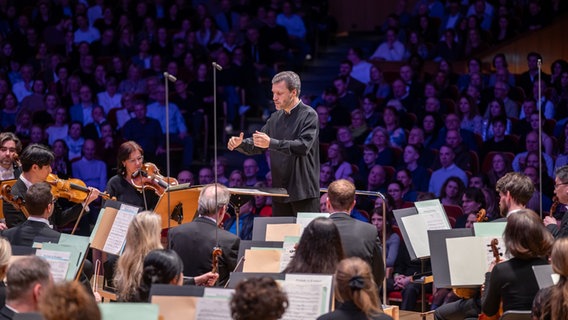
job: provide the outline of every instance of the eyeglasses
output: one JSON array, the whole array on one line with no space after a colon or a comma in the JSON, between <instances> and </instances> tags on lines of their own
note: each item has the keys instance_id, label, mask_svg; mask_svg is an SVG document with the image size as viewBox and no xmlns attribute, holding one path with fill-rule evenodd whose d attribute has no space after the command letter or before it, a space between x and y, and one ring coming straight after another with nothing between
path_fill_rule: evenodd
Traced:
<instances>
[{"instance_id":1,"label":"eyeglasses","mask_svg":"<svg viewBox=\"0 0 568 320\"><path fill-rule=\"evenodd\" d=\"M555 184L555 189L559 188L561 185L567 185L568 183L568 182L565 182L561 183Z\"/></svg>"},{"instance_id":2,"label":"eyeglasses","mask_svg":"<svg viewBox=\"0 0 568 320\"><path fill-rule=\"evenodd\" d=\"M130 163L144 162L142 161L144 161L144 157L143 156L139 156L139 157L132 159L130 159L126 160Z\"/></svg>"}]
</instances>

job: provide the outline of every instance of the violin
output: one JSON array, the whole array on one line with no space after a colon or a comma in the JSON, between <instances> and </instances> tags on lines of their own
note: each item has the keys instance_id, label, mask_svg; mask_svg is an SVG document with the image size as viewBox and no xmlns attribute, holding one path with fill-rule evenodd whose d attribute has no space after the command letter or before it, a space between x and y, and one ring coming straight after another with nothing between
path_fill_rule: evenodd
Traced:
<instances>
[{"instance_id":1,"label":"violin","mask_svg":"<svg viewBox=\"0 0 568 320\"><path fill-rule=\"evenodd\" d=\"M154 163L148 162L144 163L140 169L132 174L131 179L131 184L141 192L145 189L150 189L154 191L158 196L162 195L168 187L178 185L177 179L169 177L165 177L161 175L159 169Z\"/></svg>"},{"instance_id":2,"label":"violin","mask_svg":"<svg viewBox=\"0 0 568 320\"><path fill-rule=\"evenodd\" d=\"M21 197L14 197L11 192L11 188L13 188L8 184L4 184L1 189L0 192L0 197L5 201L9 203L17 210L21 211L25 216L27 219L29 216L29 214L25 205L24 199Z\"/></svg>"},{"instance_id":3,"label":"violin","mask_svg":"<svg viewBox=\"0 0 568 320\"><path fill-rule=\"evenodd\" d=\"M499 263L501 260L501 256L498 249L499 240L495 238L493 239L492 239L490 244L493 256L495 260L495 263ZM501 316L503 313L503 304L501 300L500 306L498 311L495 315L491 316L488 316L482 313L479 317L480 320L498 320Z\"/></svg>"},{"instance_id":4,"label":"violin","mask_svg":"<svg viewBox=\"0 0 568 320\"><path fill-rule=\"evenodd\" d=\"M57 198L64 198L70 201L75 203L79 203L84 202L87 198L90 192L86 185L82 180L78 179L71 178L66 180L64 179L60 179L57 175L50 173L47 177L45 182L51 185L51 191L53 196ZM107 193L100 193L100 195L103 199L108 200L112 197Z\"/></svg>"}]
</instances>

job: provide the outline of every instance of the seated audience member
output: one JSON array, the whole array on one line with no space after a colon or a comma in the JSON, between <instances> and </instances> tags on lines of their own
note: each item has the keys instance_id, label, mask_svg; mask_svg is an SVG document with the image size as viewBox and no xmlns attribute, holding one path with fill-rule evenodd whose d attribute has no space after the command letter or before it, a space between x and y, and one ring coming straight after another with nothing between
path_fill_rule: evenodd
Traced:
<instances>
[{"instance_id":1,"label":"seated audience member","mask_svg":"<svg viewBox=\"0 0 568 320\"><path fill-rule=\"evenodd\" d=\"M486 172L488 186L494 187L497 181L507 173L514 171L511 164L509 158L505 157L503 153L500 152L493 155L491 166L488 172Z\"/></svg>"},{"instance_id":2,"label":"seated audience member","mask_svg":"<svg viewBox=\"0 0 568 320\"><path fill-rule=\"evenodd\" d=\"M395 181L390 182L387 187L387 193L393 198L394 202L394 208L392 209L399 209L413 206L413 204L405 201L402 197L402 191L404 187L402 183L397 180L393 180Z\"/></svg>"},{"instance_id":3,"label":"seated audience member","mask_svg":"<svg viewBox=\"0 0 568 320\"><path fill-rule=\"evenodd\" d=\"M567 289L568 265L568 238L559 238L554 242L550 259L551 259L552 268L553 272L559 275L559 280L555 285L539 290L534 299L532 309L532 319L563 319L568 313L568 307L566 303L565 293Z\"/></svg>"},{"instance_id":4,"label":"seated audience member","mask_svg":"<svg viewBox=\"0 0 568 320\"><path fill-rule=\"evenodd\" d=\"M460 206L461 204L462 197L465 187L464 183L458 178L454 176L447 178L442 186L439 197L442 204L447 205L455 205Z\"/></svg>"},{"instance_id":5,"label":"seated audience member","mask_svg":"<svg viewBox=\"0 0 568 320\"><path fill-rule=\"evenodd\" d=\"M101 313L94 298L83 285L75 281L54 284L47 293L42 295L38 305L39 311L45 320L81 319L84 320L98 320L102 319Z\"/></svg>"},{"instance_id":6,"label":"seated audience member","mask_svg":"<svg viewBox=\"0 0 568 320\"><path fill-rule=\"evenodd\" d=\"M395 177L402 185L402 189L401 191L402 195L402 199L407 202L415 202L418 194L419 193L415 190L411 173L408 169L404 168L398 170Z\"/></svg>"},{"instance_id":7,"label":"seated audience member","mask_svg":"<svg viewBox=\"0 0 568 320\"><path fill-rule=\"evenodd\" d=\"M237 258L240 239L235 235L225 230L219 230L219 224L223 221L230 199L230 194L226 186L216 184L211 184L204 187L201 191L199 196L197 212L199 215L193 222L179 226L170 231L168 237L170 248L177 252L184 264L184 274L187 276L197 276L210 271L212 264L212 249L218 246L222 249L222 254L219 258L219 285L223 285L229 280L229 273L233 271L237 264Z\"/></svg>"},{"instance_id":8,"label":"seated audience member","mask_svg":"<svg viewBox=\"0 0 568 320\"><path fill-rule=\"evenodd\" d=\"M320 165L320 188L327 188L331 182L335 180L335 176L333 168L331 164L329 163L324 163Z\"/></svg>"},{"instance_id":9,"label":"seated audience member","mask_svg":"<svg viewBox=\"0 0 568 320\"><path fill-rule=\"evenodd\" d=\"M269 200L269 197L257 195L255 195L254 198L254 206L253 210L255 215L262 217L271 217L272 215L272 207L268 200ZM266 188L267 186L266 182L260 181L255 184L253 187L263 189L261 188Z\"/></svg>"},{"instance_id":10,"label":"seated audience member","mask_svg":"<svg viewBox=\"0 0 568 320\"><path fill-rule=\"evenodd\" d=\"M492 119L492 137L484 142L483 146L479 155L480 162L483 162L488 153L493 151L517 153L519 149L518 144L515 139L505 133L505 128L507 119L501 116L499 116Z\"/></svg>"},{"instance_id":11,"label":"seated audience member","mask_svg":"<svg viewBox=\"0 0 568 320\"><path fill-rule=\"evenodd\" d=\"M421 162L422 154L425 150L421 145L408 143L410 144L406 145L403 151L403 160L404 166L411 174L412 180L416 190L420 192L424 192L428 190L429 182L430 178L430 174L426 168Z\"/></svg>"},{"instance_id":12,"label":"seated audience member","mask_svg":"<svg viewBox=\"0 0 568 320\"><path fill-rule=\"evenodd\" d=\"M126 238L126 244L122 255L118 258L114 280L117 290L117 296L119 301L130 302L139 302L148 300L139 296L143 272L143 263L145 258L150 251L158 249L162 249L160 238L161 232L161 216L147 210L136 215L130 224L127 231ZM200 277L195 277L189 281L193 284L205 284L214 283L219 275L211 273L207 273Z\"/></svg>"},{"instance_id":13,"label":"seated audience member","mask_svg":"<svg viewBox=\"0 0 568 320\"><path fill-rule=\"evenodd\" d=\"M252 240L252 234L253 222L255 217L254 208L255 201L253 197L250 197L246 203L242 204L240 208L240 213L238 219L238 226L237 223L237 218L234 214L228 219L224 223L224 229L232 233L237 235L241 240ZM238 234L236 233L238 228Z\"/></svg>"},{"instance_id":14,"label":"seated audience member","mask_svg":"<svg viewBox=\"0 0 568 320\"><path fill-rule=\"evenodd\" d=\"M344 251L342 247L341 238L338 229L332 220L327 218L320 217L313 220L304 230L297 247L295 254L287 266L282 272L285 273L306 273L333 274L337 265L344 257Z\"/></svg>"},{"instance_id":15,"label":"seated audience member","mask_svg":"<svg viewBox=\"0 0 568 320\"><path fill-rule=\"evenodd\" d=\"M433 193L437 195L440 195L443 185L448 178L453 176L457 177L462 181L464 185L467 185L467 176L465 172L457 166L454 162L454 158L455 156L451 147L443 145L440 149L439 155L440 159L441 168L433 172L430 179L428 191Z\"/></svg>"},{"instance_id":16,"label":"seated audience member","mask_svg":"<svg viewBox=\"0 0 568 320\"><path fill-rule=\"evenodd\" d=\"M391 28L386 31L386 40L378 46L374 53L371 55L370 60L391 61L402 61L404 57L405 51L404 44L397 40L397 31Z\"/></svg>"},{"instance_id":17,"label":"seated audience member","mask_svg":"<svg viewBox=\"0 0 568 320\"><path fill-rule=\"evenodd\" d=\"M1 233L12 245L32 247L36 237L41 237L43 241L58 242L61 234L51 228L49 221L55 207L54 198L51 192L51 186L45 182L39 182L30 186L25 195L25 207L29 214L28 219L22 223Z\"/></svg>"},{"instance_id":18,"label":"seated audience member","mask_svg":"<svg viewBox=\"0 0 568 320\"><path fill-rule=\"evenodd\" d=\"M327 153L327 162L323 163L323 165L330 165L335 173L335 180L340 179L345 179L351 177L352 173L353 173L351 164L349 162L345 161L346 157L345 151L339 142L332 142L329 146Z\"/></svg>"},{"instance_id":19,"label":"seated audience member","mask_svg":"<svg viewBox=\"0 0 568 320\"><path fill-rule=\"evenodd\" d=\"M72 175L72 168L71 163L68 157L68 153L69 151L66 142L62 139L58 139L53 143L52 147L54 158L53 162L51 164L52 169L52 173L56 175L62 179L69 179ZM115 157L115 155L112 156Z\"/></svg>"},{"instance_id":20,"label":"seated audience member","mask_svg":"<svg viewBox=\"0 0 568 320\"><path fill-rule=\"evenodd\" d=\"M6 289L6 303L0 311L0 316L4 319L13 319L16 313L23 313L38 312L38 301L43 298L43 295L49 294L53 281L50 270L50 266L48 262L41 258L36 256L25 256L11 263L7 270L6 279L7 286Z\"/></svg>"},{"instance_id":21,"label":"seated audience member","mask_svg":"<svg viewBox=\"0 0 568 320\"><path fill-rule=\"evenodd\" d=\"M537 132L532 131L527 134L525 141L525 149L526 151L518 153L515 157L512 164L514 171L519 172L523 169L523 164L526 164L526 159L529 152L539 152L539 140ZM546 153L541 153L544 160L543 164L547 165L546 166L547 172L551 178L553 174L554 161L552 157Z\"/></svg>"},{"instance_id":22,"label":"seated audience member","mask_svg":"<svg viewBox=\"0 0 568 320\"><path fill-rule=\"evenodd\" d=\"M189 183L190 186L195 184L195 180L194 176L192 172L188 170L183 170L179 172L177 176L178 183L181 184Z\"/></svg>"},{"instance_id":23,"label":"seated audience member","mask_svg":"<svg viewBox=\"0 0 568 320\"><path fill-rule=\"evenodd\" d=\"M78 160L72 163L72 172L74 177L83 181L88 186L93 187L99 190L104 190L107 183L107 168L104 162L95 158L96 145L94 140L86 139L82 147L82 157Z\"/></svg>"},{"instance_id":24,"label":"seated audience member","mask_svg":"<svg viewBox=\"0 0 568 320\"><path fill-rule=\"evenodd\" d=\"M392 268L396 260L397 255L401 240L399 235L393 232L392 223L393 218L388 216L392 216L392 211L388 208L386 221L384 221L383 214L383 210L382 206L377 206L379 207L375 207L371 216L371 223L376 227L379 237L383 237L382 236L383 223L386 227L386 259L385 263L387 270Z\"/></svg>"},{"instance_id":25,"label":"seated audience member","mask_svg":"<svg viewBox=\"0 0 568 320\"><path fill-rule=\"evenodd\" d=\"M374 144L377 148L378 154L376 164L393 166L397 164L394 163L394 156L389 138L389 132L384 128L380 127L376 127L370 135L371 139L370 143Z\"/></svg>"},{"instance_id":26,"label":"seated audience member","mask_svg":"<svg viewBox=\"0 0 568 320\"><path fill-rule=\"evenodd\" d=\"M382 312L378 295L378 288L374 281L370 266L362 259L355 257L351 257L341 261L337 267L334 280L335 286L334 290L336 299L339 303L335 310L317 318L318 320L347 319L358 319L387 320L392 318Z\"/></svg>"},{"instance_id":27,"label":"seated audience member","mask_svg":"<svg viewBox=\"0 0 568 320\"><path fill-rule=\"evenodd\" d=\"M530 310L535 296L538 290L538 285L532 267L536 265L542 265L547 264L547 257L550 253L554 239L551 234L544 226L538 215L533 210L523 209L507 217L507 224L503 235L506 251L512 256L509 260L496 264L491 265L487 273L481 300L483 313L488 316L493 316L499 311L501 303L503 312L510 310Z\"/></svg>"},{"instance_id":28,"label":"seated audience member","mask_svg":"<svg viewBox=\"0 0 568 320\"><path fill-rule=\"evenodd\" d=\"M238 284L232 297L230 304L232 318L236 320L254 320L258 319L269 320L275 320L280 319L285 312L289 304L287 296L273 278L266 277L261 278L250 278L243 281Z\"/></svg>"}]
</instances>

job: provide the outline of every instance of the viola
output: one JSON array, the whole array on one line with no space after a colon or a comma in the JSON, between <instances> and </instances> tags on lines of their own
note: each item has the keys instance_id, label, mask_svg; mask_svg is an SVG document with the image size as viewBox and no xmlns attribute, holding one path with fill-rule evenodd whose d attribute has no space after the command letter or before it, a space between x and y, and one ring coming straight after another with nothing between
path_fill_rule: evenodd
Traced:
<instances>
[{"instance_id":1,"label":"viola","mask_svg":"<svg viewBox=\"0 0 568 320\"><path fill-rule=\"evenodd\" d=\"M15 209L21 211L28 219L29 215L29 214L25 206L24 198L20 197L14 197L11 192L11 188L13 188L8 184L4 184L1 189L0 192L0 197L5 201L11 204Z\"/></svg>"},{"instance_id":2,"label":"viola","mask_svg":"<svg viewBox=\"0 0 568 320\"><path fill-rule=\"evenodd\" d=\"M67 179L60 179L57 175L50 173L47 177L45 182L51 185L51 191L53 196L57 198L63 198L75 203L79 203L84 202L87 198L90 192L86 185L82 180L73 178ZM112 199L110 195L106 193L100 193L100 195L103 199L107 200Z\"/></svg>"},{"instance_id":3,"label":"viola","mask_svg":"<svg viewBox=\"0 0 568 320\"><path fill-rule=\"evenodd\" d=\"M499 242L498 239L492 239L491 244L490 243L493 256L495 260L495 263L499 263L501 260L501 256L498 250L498 246ZM479 317L480 320L498 320L501 316L503 313L503 305L502 300L498 312L494 315L492 316L488 316L482 313Z\"/></svg>"},{"instance_id":4,"label":"viola","mask_svg":"<svg viewBox=\"0 0 568 320\"><path fill-rule=\"evenodd\" d=\"M178 185L178 181L174 178L169 177L165 177L161 175L159 169L154 163L148 162L144 163L140 169L132 174L131 179L131 184L140 191L147 189L153 190L157 195L161 196L165 191L168 187Z\"/></svg>"}]
</instances>

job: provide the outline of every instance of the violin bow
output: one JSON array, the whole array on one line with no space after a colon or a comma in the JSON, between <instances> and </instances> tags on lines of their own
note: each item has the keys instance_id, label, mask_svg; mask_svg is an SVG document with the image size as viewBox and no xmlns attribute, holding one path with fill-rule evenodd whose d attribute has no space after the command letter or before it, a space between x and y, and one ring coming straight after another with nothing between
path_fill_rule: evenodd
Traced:
<instances>
[{"instance_id":1,"label":"violin bow","mask_svg":"<svg viewBox=\"0 0 568 320\"><path fill-rule=\"evenodd\" d=\"M218 148L217 129L217 101L216 72L222 70L221 66L219 66L216 62L212 62L213 74L213 92L214 96L213 119L214 151L214 168L215 200L216 210L219 210L217 189L218 187L218 169L217 164L218 156L217 152ZM215 246L212 253L212 272L217 274L218 270L218 259L223 253L221 248L219 244L219 240L218 236L220 220L219 211L217 211L216 216L215 241Z\"/></svg>"},{"instance_id":2,"label":"violin bow","mask_svg":"<svg viewBox=\"0 0 568 320\"><path fill-rule=\"evenodd\" d=\"M82 218L87 206L86 203L90 196L91 196L92 190L89 189L88 195L87 196L83 202L81 203L82 207L82 208L78 217L71 232L71 235L74 235L79 223Z\"/></svg>"}]
</instances>

